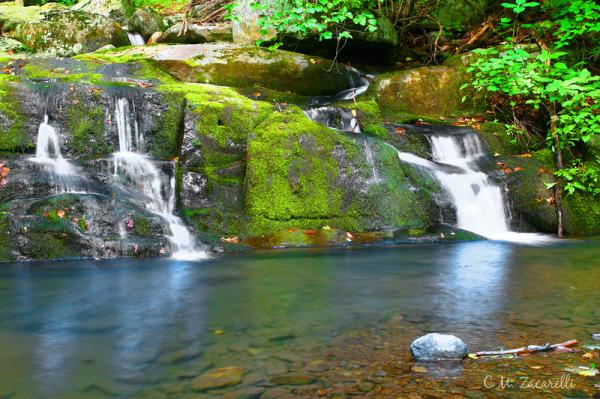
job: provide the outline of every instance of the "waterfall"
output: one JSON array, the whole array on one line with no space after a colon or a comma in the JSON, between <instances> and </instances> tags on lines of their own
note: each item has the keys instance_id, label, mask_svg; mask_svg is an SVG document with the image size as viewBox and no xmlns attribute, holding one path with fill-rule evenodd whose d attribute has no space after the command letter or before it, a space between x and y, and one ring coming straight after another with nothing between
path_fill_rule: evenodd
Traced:
<instances>
[{"instance_id":1,"label":"waterfall","mask_svg":"<svg viewBox=\"0 0 600 399\"><path fill-rule=\"evenodd\" d=\"M49 117L45 113L43 122L39 125L36 147L36 155L30 160L44 166L56 184L56 188L60 193L67 192L76 192L76 186L77 174L74 166L67 160L63 156L60 148L59 137L54 127L49 124Z\"/></svg>"},{"instance_id":2,"label":"waterfall","mask_svg":"<svg viewBox=\"0 0 600 399\"><path fill-rule=\"evenodd\" d=\"M350 110L328 106L319 107L311 108L305 111L304 110L305 115L314 121L328 127L339 130L344 131L357 133L361 132L358 120L351 109Z\"/></svg>"},{"instance_id":3,"label":"waterfall","mask_svg":"<svg viewBox=\"0 0 600 399\"><path fill-rule=\"evenodd\" d=\"M156 167L153 161L147 156L139 152L143 139L139 132L136 120L126 98L118 98L115 104L115 117L117 124L120 151L113 154L115 177L122 176L126 184L133 187L144 197L144 201L148 210L162 218L168 225L171 234L167 236L173 248L173 257L182 260L199 260L207 257L206 252L197 248L193 236L179 217L174 214L175 208L175 177L170 179Z\"/></svg>"},{"instance_id":4,"label":"waterfall","mask_svg":"<svg viewBox=\"0 0 600 399\"><path fill-rule=\"evenodd\" d=\"M125 32L126 32L128 38L131 45L136 46L141 46L145 45L145 41L143 37L143 36L138 33L133 32L133 33L126 30Z\"/></svg>"},{"instance_id":5,"label":"waterfall","mask_svg":"<svg viewBox=\"0 0 600 399\"><path fill-rule=\"evenodd\" d=\"M519 233L510 231L504 197L500 186L491 181L487 175L478 169L476 161L485 155L480 140L476 133L436 135L427 135L431 146L433 162L421 158L413 154L398 151L399 158L403 161L425 168L430 171L449 195L456 209L457 217L457 227L481 235L487 239L527 243L536 243L548 241L549 237L540 234L530 233Z\"/></svg>"}]
</instances>

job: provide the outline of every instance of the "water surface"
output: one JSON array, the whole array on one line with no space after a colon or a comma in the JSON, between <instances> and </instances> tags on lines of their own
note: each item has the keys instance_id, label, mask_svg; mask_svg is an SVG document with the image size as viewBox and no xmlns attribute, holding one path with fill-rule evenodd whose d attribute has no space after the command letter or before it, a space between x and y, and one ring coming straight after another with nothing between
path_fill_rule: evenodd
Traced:
<instances>
[{"instance_id":1,"label":"water surface","mask_svg":"<svg viewBox=\"0 0 600 399\"><path fill-rule=\"evenodd\" d=\"M287 397L313 397L317 389L353 390L358 384L353 369L374 372L375 363L394 377L389 381L414 380L408 346L413 338L428 331L447 332L461 337L473 351L578 339L587 341L591 333L600 333L600 244L595 240L539 247L531 247L495 242L479 242L444 245L407 245L391 248L284 251L222 257L203 262L180 262L162 259L148 260L76 261L3 264L0 270L0 397L18 398L93 397L185 397L192 394L189 381L204 371L220 367L244 367L248 372L240 385L191 397L217 397L244 387L260 387ZM305 387L278 386L271 381L275 375L292 373L310 375L316 382ZM546 370L560 371L563 361L585 363L578 355L552 355ZM452 378L465 379L480 366L468 360ZM578 389L591 393L594 384L582 381ZM349 377L339 370L354 362ZM384 358L391 364L405 365L396 370L387 368ZM380 387L375 384L363 395L373 395ZM403 382L397 392L410 388Z\"/></svg>"}]
</instances>

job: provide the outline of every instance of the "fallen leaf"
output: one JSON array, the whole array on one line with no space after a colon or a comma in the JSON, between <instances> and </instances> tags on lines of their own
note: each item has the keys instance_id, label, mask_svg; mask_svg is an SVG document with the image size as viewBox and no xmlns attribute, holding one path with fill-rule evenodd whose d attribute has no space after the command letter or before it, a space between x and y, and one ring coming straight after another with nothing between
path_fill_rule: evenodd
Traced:
<instances>
[{"instance_id":1,"label":"fallen leaf","mask_svg":"<svg viewBox=\"0 0 600 399\"><path fill-rule=\"evenodd\" d=\"M543 173L547 173L547 170L543 167L539 167L538 169L538 173L543 174Z\"/></svg>"},{"instance_id":2,"label":"fallen leaf","mask_svg":"<svg viewBox=\"0 0 600 399\"><path fill-rule=\"evenodd\" d=\"M531 158L532 156L532 154L530 153L527 153L523 154L517 155L517 157L522 158Z\"/></svg>"},{"instance_id":3,"label":"fallen leaf","mask_svg":"<svg viewBox=\"0 0 600 399\"><path fill-rule=\"evenodd\" d=\"M253 93L253 97L260 97L261 95L261 93L257 91L254 91Z\"/></svg>"},{"instance_id":4,"label":"fallen leaf","mask_svg":"<svg viewBox=\"0 0 600 399\"><path fill-rule=\"evenodd\" d=\"M515 173L516 172L518 171L522 171L525 169L522 167L518 166L514 168Z\"/></svg>"},{"instance_id":5,"label":"fallen leaf","mask_svg":"<svg viewBox=\"0 0 600 399\"><path fill-rule=\"evenodd\" d=\"M509 174L513 172L513 170L512 169L507 167L508 168L503 168L502 170L505 174Z\"/></svg>"},{"instance_id":6,"label":"fallen leaf","mask_svg":"<svg viewBox=\"0 0 600 399\"><path fill-rule=\"evenodd\" d=\"M400 127L396 127L395 130L396 133L402 136L406 134L406 130L404 128Z\"/></svg>"},{"instance_id":7,"label":"fallen leaf","mask_svg":"<svg viewBox=\"0 0 600 399\"><path fill-rule=\"evenodd\" d=\"M236 244L240 241L238 236L233 236L229 237L221 237L221 241L227 243L232 244Z\"/></svg>"},{"instance_id":8,"label":"fallen leaf","mask_svg":"<svg viewBox=\"0 0 600 399\"><path fill-rule=\"evenodd\" d=\"M594 354L592 352L588 352L582 355L583 358L592 359L594 358Z\"/></svg>"},{"instance_id":9,"label":"fallen leaf","mask_svg":"<svg viewBox=\"0 0 600 399\"><path fill-rule=\"evenodd\" d=\"M553 197L549 197L545 199L546 203L549 205L554 205L555 203L555 198Z\"/></svg>"},{"instance_id":10,"label":"fallen leaf","mask_svg":"<svg viewBox=\"0 0 600 399\"><path fill-rule=\"evenodd\" d=\"M163 255L166 253L166 249L164 248L160 248L159 252L162 256Z\"/></svg>"},{"instance_id":11,"label":"fallen leaf","mask_svg":"<svg viewBox=\"0 0 600 399\"><path fill-rule=\"evenodd\" d=\"M496 153L494 153L493 156L496 157L500 156L502 154Z\"/></svg>"},{"instance_id":12,"label":"fallen leaf","mask_svg":"<svg viewBox=\"0 0 600 399\"><path fill-rule=\"evenodd\" d=\"M313 235L317 234L317 231L312 229L308 229L303 232L307 235Z\"/></svg>"},{"instance_id":13,"label":"fallen leaf","mask_svg":"<svg viewBox=\"0 0 600 399\"><path fill-rule=\"evenodd\" d=\"M356 109L352 109L351 111L352 115L356 117L358 115L358 111Z\"/></svg>"},{"instance_id":14,"label":"fallen leaf","mask_svg":"<svg viewBox=\"0 0 600 399\"><path fill-rule=\"evenodd\" d=\"M286 231L291 232L296 232L297 230L298 229L290 228Z\"/></svg>"},{"instance_id":15,"label":"fallen leaf","mask_svg":"<svg viewBox=\"0 0 600 399\"><path fill-rule=\"evenodd\" d=\"M500 167L504 167L506 165L505 162L499 161L498 161L497 160L496 165Z\"/></svg>"},{"instance_id":16,"label":"fallen leaf","mask_svg":"<svg viewBox=\"0 0 600 399\"><path fill-rule=\"evenodd\" d=\"M220 329L215 329L214 331L213 329L213 334L216 335L220 335L224 334L224 330Z\"/></svg>"},{"instance_id":17,"label":"fallen leaf","mask_svg":"<svg viewBox=\"0 0 600 399\"><path fill-rule=\"evenodd\" d=\"M326 225L322 227L322 230L331 230L331 227L328 225Z\"/></svg>"},{"instance_id":18,"label":"fallen leaf","mask_svg":"<svg viewBox=\"0 0 600 399\"><path fill-rule=\"evenodd\" d=\"M536 366L531 366L531 369L533 369L537 370L542 369L542 366L538 365Z\"/></svg>"},{"instance_id":19,"label":"fallen leaf","mask_svg":"<svg viewBox=\"0 0 600 399\"><path fill-rule=\"evenodd\" d=\"M65 215L65 211L63 210L58 210L56 213L59 218L60 216L61 220Z\"/></svg>"}]
</instances>

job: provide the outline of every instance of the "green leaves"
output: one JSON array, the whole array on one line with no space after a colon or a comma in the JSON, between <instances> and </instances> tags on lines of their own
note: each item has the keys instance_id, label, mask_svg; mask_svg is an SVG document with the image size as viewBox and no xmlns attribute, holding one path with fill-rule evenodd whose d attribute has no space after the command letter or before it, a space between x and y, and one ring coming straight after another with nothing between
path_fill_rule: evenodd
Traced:
<instances>
[{"instance_id":1,"label":"green leaves","mask_svg":"<svg viewBox=\"0 0 600 399\"><path fill-rule=\"evenodd\" d=\"M252 3L252 8L262 13L258 21L260 28L265 31L289 34L293 34L301 39L314 34L321 40L344 40L352 38L351 31L356 31L358 26L366 31L373 32L378 29L377 19L370 10L375 8L378 0L281 0L273 3L269 8L259 2Z\"/></svg>"},{"instance_id":2,"label":"green leaves","mask_svg":"<svg viewBox=\"0 0 600 399\"><path fill-rule=\"evenodd\" d=\"M527 8L531 8L539 6L541 4L538 2L527 2L527 0L516 0L516 3L502 3L501 6L505 8L510 9L512 10L514 14L518 15L525 11Z\"/></svg>"}]
</instances>

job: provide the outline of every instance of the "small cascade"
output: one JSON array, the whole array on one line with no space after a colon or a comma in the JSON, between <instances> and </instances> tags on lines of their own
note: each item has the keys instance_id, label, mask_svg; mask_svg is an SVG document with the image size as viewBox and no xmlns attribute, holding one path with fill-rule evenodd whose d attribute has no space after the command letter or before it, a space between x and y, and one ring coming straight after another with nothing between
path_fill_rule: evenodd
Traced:
<instances>
[{"instance_id":1,"label":"small cascade","mask_svg":"<svg viewBox=\"0 0 600 399\"><path fill-rule=\"evenodd\" d=\"M356 111L353 110L330 106L331 103L337 101L346 101L353 100L358 96L366 92L370 84L371 75L365 75L351 66L349 69L353 77L353 83L351 88L342 91L332 96L320 96L311 98L309 104L312 108L305 110L305 115L316 122L328 127L347 132L360 133L361 131Z\"/></svg>"},{"instance_id":2,"label":"small cascade","mask_svg":"<svg viewBox=\"0 0 600 399\"><path fill-rule=\"evenodd\" d=\"M496 240L526 243L539 243L550 240L547 236L533 233L519 233L510 231L503 193L500 187L490 180L486 174L478 169L477 164L478 159L485 156L479 137L474 133L461 134L427 135L431 145L433 162L405 152L397 152L401 161L425 168L431 172L450 196L457 212L457 227L480 235L489 239Z\"/></svg>"},{"instance_id":3,"label":"small cascade","mask_svg":"<svg viewBox=\"0 0 600 399\"><path fill-rule=\"evenodd\" d=\"M369 184L373 185L378 184L382 181L376 166L372 148L371 144L368 140L364 140L363 143L364 151L367 163L371 169L371 177L369 180Z\"/></svg>"},{"instance_id":4,"label":"small cascade","mask_svg":"<svg viewBox=\"0 0 600 399\"><path fill-rule=\"evenodd\" d=\"M143 37L143 36L138 33L132 32L130 32L126 30L126 33L128 38L131 45L136 46L141 46L145 45L145 41Z\"/></svg>"},{"instance_id":5,"label":"small cascade","mask_svg":"<svg viewBox=\"0 0 600 399\"><path fill-rule=\"evenodd\" d=\"M43 165L54 181L57 189L59 193L72 192L77 192L77 177L76 168L67 160L63 156L60 148L59 137L54 127L49 124L49 118L45 113L43 122L39 125L36 147L36 156L30 160Z\"/></svg>"},{"instance_id":6,"label":"small cascade","mask_svg":"<svg viewBox=\"0 0 600 399\"><path fill-rule=\"evenodd\" d=\"M361 132L357 117L354 114L352 110L351 110L328 106L321 107L317 107L306 110L305 113L309 118L325 126L335 129L348 132L359 133Z\"/></svg>"},{"instance_id":7,"label":"small cascade","mask_svg":"<svg viewBox=\"0 0 600 399\"><path fill-rule=\"evenodd\" d=\"M137 124L126 98L120 98L116 100L115 115L119 137L119 152L113 154L114 166L114 177L120 177L127 186L131 187L144 196L144 201L148 210L157 215L167 222L171 234L167 237L173 247L173 257L182 260L197 260L207 258L206 252L195 247L194 238L180 218L174 214L175 208L175 177L170 179L156 167L151 158L139 152L144 139L140 134Z\"/></svg>"}]
</instances>

